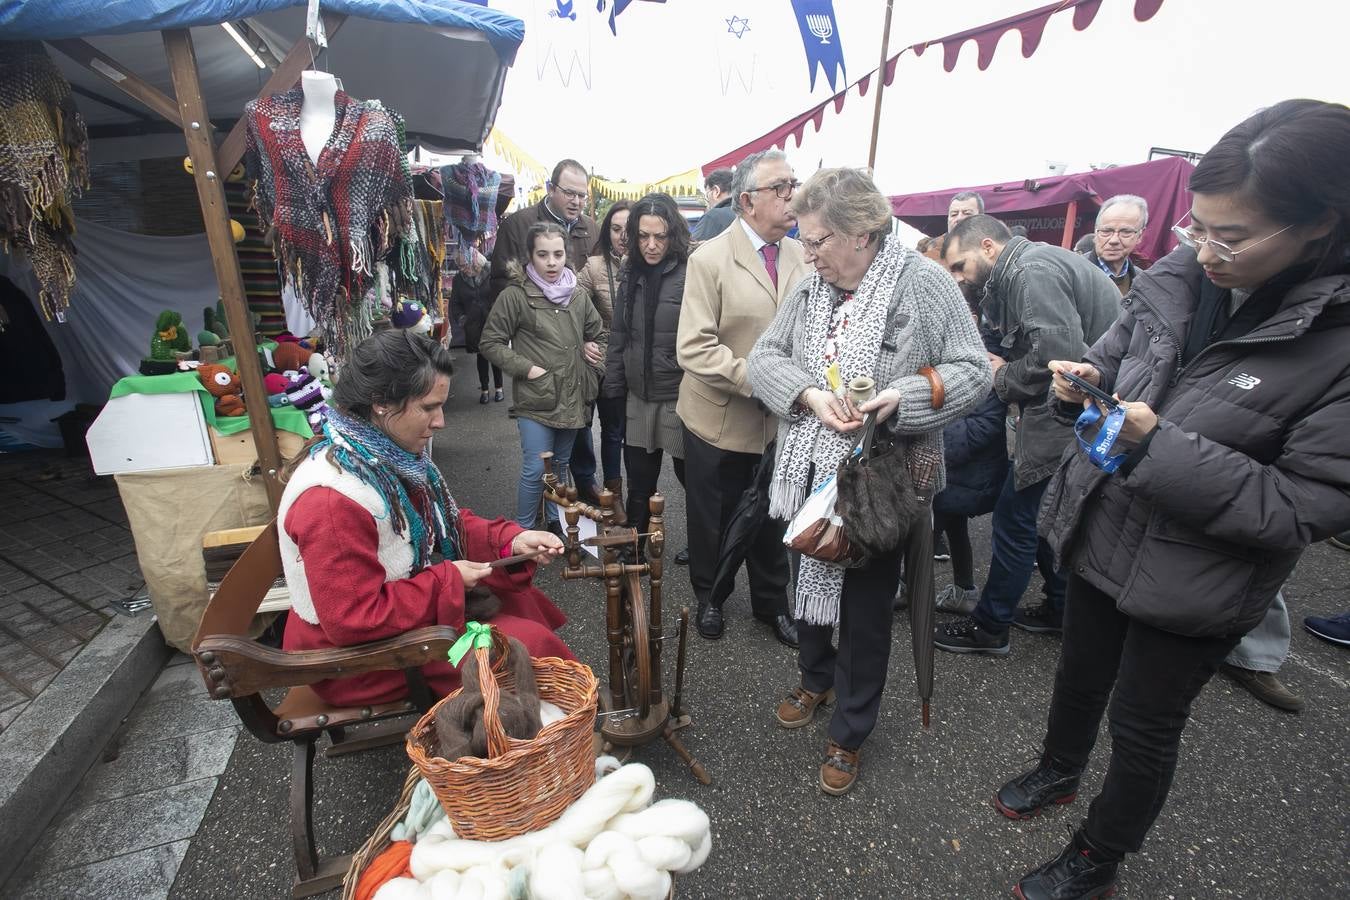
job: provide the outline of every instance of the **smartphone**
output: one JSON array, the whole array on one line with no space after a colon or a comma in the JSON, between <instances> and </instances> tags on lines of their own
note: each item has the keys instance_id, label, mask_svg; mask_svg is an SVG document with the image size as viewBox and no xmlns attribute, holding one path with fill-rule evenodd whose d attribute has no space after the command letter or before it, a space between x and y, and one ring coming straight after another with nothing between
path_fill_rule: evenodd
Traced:
<instances>
[{"instance_id":1,"label":"smartphone","mask_svg":"<svg viewBox=\"0 0 1350 900\"><path fill-rule=\"evenodd\" d=\"M1083 393L1089 396L1108 409L1115 409L1120 404L1117 400L1095 385L1068 371L1061 370L1058 374Z\"/></svg>"}]
</instances>

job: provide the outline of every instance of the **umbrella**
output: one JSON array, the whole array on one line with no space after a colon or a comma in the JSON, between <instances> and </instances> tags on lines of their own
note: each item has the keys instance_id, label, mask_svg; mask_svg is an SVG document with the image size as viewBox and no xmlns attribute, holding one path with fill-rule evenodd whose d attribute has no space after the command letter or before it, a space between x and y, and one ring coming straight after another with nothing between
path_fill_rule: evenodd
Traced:
<instances>
[{"instance_id":1,"label":"umbrella","mask_svg":"<svg viewBox=\"0 0 1350 900\"><path fill-rule=\"evenodd\" d=\"M908 597L912 644L915 664L917 689L922 702L922 724L925 729L929 727L929 715L934 679L934 650L933 637L935 606L932 513L918 517L907 537L904 563L906 592Z\"/></svg>"},{"instance_id":2,"label":"umbrella","mask_svg":"<svg viewBox=\"0 0 1350 900\"><path fill-rule=\"evenodd\" d=\"M722 530L716 570L709 599L713 606L720 607L734 591L736 578L751 545L761 529L768 521L769 487L774 467L776 441L767 447L756 469L753 481L741 497Z\"/></svg>"}]
</instances>

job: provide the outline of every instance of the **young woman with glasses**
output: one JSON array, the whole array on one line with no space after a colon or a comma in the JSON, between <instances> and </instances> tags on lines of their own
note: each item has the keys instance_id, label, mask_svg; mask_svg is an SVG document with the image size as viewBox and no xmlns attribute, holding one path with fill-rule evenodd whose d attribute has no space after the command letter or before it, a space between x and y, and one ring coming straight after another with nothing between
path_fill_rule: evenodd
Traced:
<instances>
[{"instance_id":1,"label":"young woman with glasses","mask_svg":"<svg viewBox=\"0 0 1350 900\"><path fill-rule=\"evenodd\" d=\"M1112 746L1105 779L1082 824L1060 855L1023 876L1014 893L1026 900L1107 896L1125 854L1137 852L1168 796L1191 703L1244 633L1258 625L1307 546L1350 526L1350 258L1350 108L1311 100L1289 100L1263 110L1229 131L1200 162L1189 180L1193 198L1189 227L1173 229L1183 245L1140 275L1123 301L1121 316L1081 361L1051 361L1061 414L1077 418L1094 402L1062 376L1069 372L1117 397L1125 415L1110 457L1094 463L1087 453L1072 453L1052 479L1042 507L1040 527L1069 576L1062 647L1041 762L1000 789L993 802L998 811L1018 820L1074 799L1104 713L1108 715Z\"/></svg>"}]
</instances>

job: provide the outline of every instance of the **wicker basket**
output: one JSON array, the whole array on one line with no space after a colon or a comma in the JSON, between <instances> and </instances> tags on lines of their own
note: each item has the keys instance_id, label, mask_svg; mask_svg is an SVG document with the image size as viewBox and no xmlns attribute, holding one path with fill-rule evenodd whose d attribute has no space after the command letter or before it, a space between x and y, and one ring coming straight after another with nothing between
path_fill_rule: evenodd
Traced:
<instances>
[{"instance_id":1,"label":"wicker basket","mask_svg":"<svg viewBox=\"0 0 1350 900\"><path fill-rule=\"evenodd\" d=\"M508 660L509 646L499 629L492 629L495 666L489 667L489 650L475 647L484 703L484 716L490 758L464 757L452 761L439 757L434 718L441 704L458 695L458 690L437 703L408 733L406 751L441 803L456 834L465 839L492 841L504 840L548 826L595 782L592 738L598 701L597 682L590 668L578 662L549 657L531 659L541 698L558 706L566 714L563 719L545 726L533 740L516 740L505 735L498 714L500 690L514 688Z\"/></svg>"}]
</instances>

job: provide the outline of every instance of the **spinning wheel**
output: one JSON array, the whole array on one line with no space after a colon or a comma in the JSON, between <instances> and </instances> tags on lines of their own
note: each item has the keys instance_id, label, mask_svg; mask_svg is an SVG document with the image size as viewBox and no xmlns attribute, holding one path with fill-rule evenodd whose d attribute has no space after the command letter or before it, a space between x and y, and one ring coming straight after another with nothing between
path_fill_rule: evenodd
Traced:
<instances>
[{"instance_id":1,"label":"spinning wheel","mask_svg":"<svg viewBox=\"0 0 1350 900\"><path fill-rule=\"evenodd\" d=\"M649 500L650 529L645 535L613 524L613 495L607 490L600 492L600 508L578 503L575 487L561 485L552 470L550 453L544 453L545 502L556 503L564 509L566 554L565 579L595 578L604 581L606 594L606 632L609 650L608 692L602 691L602 737L609 745L631 747L663 738L690 768L697 779L706 785L712 781L674 734L691 722L681 709L681 700L689 610L681 609L674 694L667 700L662 687L661 653L664 641L661 610L664 498L658 493ZM584 518L596 523L596 534L582 541L578 524ZM598 548L600 564L593 563L583 545ZM641 538L646 538L645 549L641 548Z\"/></svg>"}]
</instances>

